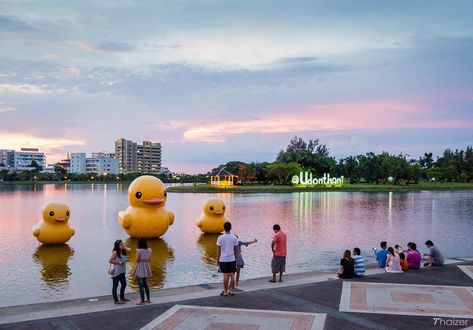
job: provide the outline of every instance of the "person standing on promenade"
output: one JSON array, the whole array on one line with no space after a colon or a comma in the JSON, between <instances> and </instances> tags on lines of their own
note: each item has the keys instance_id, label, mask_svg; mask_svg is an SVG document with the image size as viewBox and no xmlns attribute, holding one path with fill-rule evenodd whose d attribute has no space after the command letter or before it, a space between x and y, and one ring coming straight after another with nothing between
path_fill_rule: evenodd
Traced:
<instances>
[{"instance_id":1,"label":"person standing on promenade","mask_svg":"<svg viewBox=\"0 0 473 330\"><path fill-rule=\"evenodd\" d=\"M424 267L431 266L443 266L444 264L444 258L442 254L436 246L434 246L433 241L429 240L425 242L425 244L429 250L429 253L423 253L424 256L428 256L429 257L429 261L425 263L424 262Z\"/></svg>"},{"instance_id":2,"label":"person standing on promenade","mask_svg":"<svg viewBox=\"0 0 473 330\"><path fill-rule=\"evenodd\" d=\"M241 268L245 267L244 266L244 260L242 256L241 246L243 245L247 247L251 244L256 243L257 239L256 238L252 241L248 242L244 242L238 239L238 235L235 234L238 240L238 253L236 256L236 277L235 286L239 286L239 281Z\"/></svg>"},{"instance_id":3,"label":"person standing on promenade","mask_svg":"<svg viewBox=\"0 0 473 330\"><path fill-rule=\"evenodd\" d=\"M357 247L356 246L353 250L353 258L352 258L354 262L354 273L355 277L364 277L365 272L365 268L364 259L361 255L361 250Z\"/></svg>"},{"instance_id":4,"label":"person standing on promenade","mask_svg":"<svg viewBox=\"0 0 473 330\"><path fill-rule=\"evenodd\" d=\"M150 261L152 253L152 250L148 246L147 242L145 238L138 238L138 248L136 252L136 265L133 273L136 277L139 285L139 290L141 301L136 304L138 305L142 305L146 303L150 303L150 293L148 285L147 280L152 274L150 265ZM146 296L147 300L145 300L145 292Z\"/></svg>"},{"instance_id":5,"label":"person standing on promenade","mask_svg":"<svg viewBox=\"0 0 473 330\"><path fill-rule=\"evenodd\" d=\"M408 251L406 257L406 258L408 265L408 269L414 270L418 270L420 268L421 260L421 255L419 251L417 251L417 247L415 243L411 242L409 242L407 246L408 246Z\"/></svg>"},{"instance_id":6,"label":"person standing on promenade","mask_svg":"<svg viewBox=\"0 0 473 330\"><path fill-rule=\"evenodd\" d=\"M234 295L235 278L236 266L236 256L238 252L238 240L235 235L230 233L231 229L231 222L224 222L224 234L219 236L216 243L218 247L217 252L217 262L219 266L220 271L224 274L223 283L223 287L224 289L221 293L222 296Z\"/></svg>"},{"instance_id":7,"label":"person standing on promenade","mask_svg":"<svg viewBox=\"0 0 473 330\"><path fill-rule=\"evenodd\" d=\"M280 273L278 281L281 282L283 281L282 276L285 271L287 251L287 237L285 233L281 229L281 227L277 224L273 225L273 230L275 233L272 240L271 247L273 253L273 257L271 262L272 274L273 274L272 279L268 282L276 282L276 273Z\"/></svg>"},{"instance_id":8,"label":"person standing on promenade","mask_svg":"<svg viewBox=\"0 0 473 330\"><path fill-rule=\"evenodd\" d=\"M125 246L122 240L116 240L113 249L112 254L108 262L113 265L113 271L111 275L113 281L112 294L115 304L123 304L130 299L124 298L125 289L127 284L126 281L126 261L127 263L126 253L130 251L131 249ZM120 299L118 299L117 292L119 282L121 286L120 289Z\"/></svg>"},{"instance_id":9,"label":"person standing on promenade","mask_svg":"<svg viewBox=\"0 0 473 330\"><path fill-rule=\"evenodd\" d=\"M387 242L383 241L380 244L381 249L377 251L375 248L376 255L376 259L378 262L378 267L381 268L385 268L386 266L386 262L388 254L387 247Z\"/></svg>"}]
</instances>

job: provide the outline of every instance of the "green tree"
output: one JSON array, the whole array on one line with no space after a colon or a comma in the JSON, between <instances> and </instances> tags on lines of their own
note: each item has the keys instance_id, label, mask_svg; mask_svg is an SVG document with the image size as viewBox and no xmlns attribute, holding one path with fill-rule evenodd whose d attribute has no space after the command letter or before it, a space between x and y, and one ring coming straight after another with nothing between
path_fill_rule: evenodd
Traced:
<instances>
[{"instance_id":1,"label":"green tree","mask_svg":"<svg viewBox=\"0 0 473 330\"><path fill-rule=\"evenodd\" d=\"M267 175L269 179L274 180L280 183L289 183L289 181L293 175L296 175L302 171L302 167L298 163L294 162L289 163L279 162L274 163L267 166Z\"/></svg>"},{"instance_id":2,"label":"green tree","mask_svg":"<svg viewBox=\"0 0 473 330\"><path fill-rule=\"evenodd\" d=\"M313 170L319 173L323 173L329 171L331 167L335 166L336 162L333 158L329 157L329 150L327 146L320 144L318 139L310 139L309 142L305 142L302 138L296 136L291 139L285 150L281 150L277 155L276 162L291 163L295 162L299 164L304 168Z\"/></svg>"},{"instance_id":3,"label":"green tree","mask_svg":"<svg viewBox=\"0 0 473 330\"><path fill-rule=\"evenodd\" d=\"M238 173L239 179L243 182L247 182L255 179L256 175L256 172L254 168L249 165L245 163L241 163L238 167Z\"/></svg>"},{"instance_id":4,"label":"green tree","mask_svg":"<svg viewBox=\"0 0 473 330\"><path fill-rule=\"evenodd\" d=\"M36 169L33 171L37 172L41 171L43 169L42 166L41 166L34 160L30 163L29 167L33 167Z\"/></svg>"},{"instance_id":5,"label":"green tree","mask_svg":"<svg viewBox=\"0 0 473 330\"><path fill-rule=\"evenodd\" d=\"M378 183L380 178L381 171L380 160L373 152L370 152L365 155L357 155L358 166L356 170L359 174L360 179L362 179L368 183L374 182Z\"/></svg>"},{"instance_id":6,"label":"green tree","mask_svg":"<svg viewBox=\"0 0 473 330\"><path fill-rule=\"evenodd\" d=\"M350 183L353 183L358 182L359 178L360 166L359 168L358 158L354 156L349 156L340 160L335 168L336 170L336 176L343 176L348 179Z\"/></svg>"},{"instance_id":7,"label":"green tree","mask_svg":"<svg viewBox=\"0 0 473 330\"><path fill-rule=\"evenodd\" d=\"M434 165L433 154L431 153L424 153L424 156L419 158L419 163L422 168L429 169Z\"/></svg>"},{"instance_id":8,"label":"green tree","mask_svg":"<svg viewBox=\"0 0 473 330\"><path fill-rule=\"evenodd\" d=\"M63 168L63 167L56 165L54 167L54 172L57 174L65 174L67 173L66 169Z\"/></svg>"},{"instance_id":9,"label":"green tree","mask_svg":"<svg viewBox=\"0 0 473 330\"><path fill-rule=\"evenodd\" d=\"M255 173L255 180L260 183L267 182L268 178L267 177L267 166L271 163L265 162L261 162L263 163L251 163L250 166L254 169Z\"/></svg>"}]
</instances>

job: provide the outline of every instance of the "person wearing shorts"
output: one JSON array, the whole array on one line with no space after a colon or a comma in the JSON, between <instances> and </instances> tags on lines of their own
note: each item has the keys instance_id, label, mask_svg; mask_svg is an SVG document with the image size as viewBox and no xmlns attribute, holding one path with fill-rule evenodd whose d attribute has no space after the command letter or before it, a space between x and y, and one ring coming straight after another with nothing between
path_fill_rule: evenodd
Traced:
<instances>
[{"instance_id":1,"label":"person wearing shorts","mask_svg":"<svg viewBox=\"0 0 473 330\"><path fill-rule=\"evenodd\" d=\"M235 235L230 233L231 229L231 222L224 222L224 234L220 235L217 240L217 260L220 271L224 274L223 283L223 290L221 293L222 296L234 295L235 278L236 266L236 257L238 246L238 240Z\"/></svg>"},{"instance_id":2,"label":"person wearing shorts","mask_svg":"<svg viewBox=\"0 0 473 330\"><path fill-rule=\"evenodd\" d=\"M283 232L278 224L273 225L273 230L275 233L272 240L271 247L273 253L273 257L271 262L272 274L273 274L272 279L268 282L276 282L276 276L279 272L279 277L278 281L282 283L282 276L285 271L287 251L287 235Z\"/></svg>"}]
</instances>

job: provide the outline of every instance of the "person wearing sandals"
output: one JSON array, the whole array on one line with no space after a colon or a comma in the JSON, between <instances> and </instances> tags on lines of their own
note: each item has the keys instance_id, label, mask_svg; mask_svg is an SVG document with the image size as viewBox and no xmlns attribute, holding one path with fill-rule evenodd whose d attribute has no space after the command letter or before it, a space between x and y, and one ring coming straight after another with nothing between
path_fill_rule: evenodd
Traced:
<instances>
[{"instance_id":1,"label":"person wearing sandals","mask_svg":"<svg viewBox=\"0 0 473 330\"><path fill-rule=\"evenodd\" d=\"M125 246L122 240L115 240L112 254L108 262L113 265L113 272L111 276L113 281L112 294L115 304L123 304L130 299L126 299L124 295L126 286L126 261L127 263L126 253L130 251L131 249ZM119 282L121 286L120 289L120 299L118 298L117 293L118 286Z\"/></svg>"},{"instance_id":2,"label":"person wearing sandals","mask_svg":"<svg viewBox=\"0 0 473 330\"><path fill-rule=\"evenodd\" d=\"M238 286L239 282L241 268L245 267L244 266L244 260L242 256L241 247L242 245L248 247L249 245L257 242L257 241L256 237L253 241L245 242L238 240L238 254L236 256L236 267L237 267L236 271L236 275L235 286ZM238 235L234 234L237 238L238 239Z\"/></svg>"},{"instance_id":3,"label":"person wearing sandals","mask_svg":"<svg viewBox=\"0 0 473 330\"><path fill-rule=\"evenodd\" d=\"M235 278L236 266L236 256L238 252L238 240L235 235L230 233L231 229L231 222L224 222L224 234L220 235L217 240L217 261L220 271L224 274L223 285L224 290L221 293L222 296L234 295Z\"/></svg>"},{"instance_id":4,"label":"person wearing sandals","mask_svg":"<svg viewBox=\"0 0 473 330\"><path fill-rule=\"evenodd\" d=\"M273 257L271 262L272 274L273 274L272 279L268 282L276 282L276 276L279 272L279 277L278 281L282 283L282 276L285 271L286 260L287 252L287 238L286 234L282 231L280 225L276 224L272 227L275 234L272 239L271 248L273 253Z\"/></svg>"},{"instance_id":5,"label":"person wearing sandals","mask_svg":"<svg viewBox=\"0 0 473 330\"><path fill-rule=\"evenodd\" d=\"M136 253L136 266L133 273L136 277L139 285L139 290L141 301L136 304L138 305L142 305L146 303L150 303L150 293L148 285L147 280L152 274L150 265L150 261L152 253L152 250L148 246L147 242L145 238L138 238L138 247ZM145 300L145 292L146 296L147 300Z\"/></svg>"}]
</instances>

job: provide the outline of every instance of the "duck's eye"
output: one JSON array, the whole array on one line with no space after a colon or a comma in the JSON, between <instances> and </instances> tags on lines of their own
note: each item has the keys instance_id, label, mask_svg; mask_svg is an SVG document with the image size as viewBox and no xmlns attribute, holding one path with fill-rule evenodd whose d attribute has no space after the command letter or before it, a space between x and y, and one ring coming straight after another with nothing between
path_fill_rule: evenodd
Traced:
<instances>
[{"instance_id":1,"label":"duck's eye","mask_svg":"<svg viewBox=\"0 0 473 330\"><path fill-rule=\"evenodd\" d=\"M54 211L50 211L49 214L50 216L54 216L55 212L54 214Z\"/></svg>"},{"instance_id":2,"label":"duck's eye","mask_svg":"<svg viewBox=\"0 0 473 330\"><path fill-rule=\"evenodd\" d=\"M69 216L70 214L70 212L68 211L66 211L66 216Z\"/></svg>"},{"instance_id":3,"label":"duck's eye","mask_svg":"<svg viewBox=\"0 0 473 330\"><path fill-rule=\"evenodd\" d=\"M164 191L164 196L166 199L167 195L167 191Z\"/></svg>"},{"instance_id":4,"label":"duck's eye","mask_svg":"<svg viewBox=\"0 0 473 330\"><path fill-rule=\"evenodd\" d=\"M141 192L137 192L135 195L137 199L140 199L142 197L142 193Z\"/></svg>"},{"instance_id":5,"label":"duck's eye","mask_svg":"<svg viewBox=\"0 0 473 330\"><path fill-rule=\"evenodd\" d=\"M210 206L210 210L213 211L214 209L214 207L212 206Z\"/></svg>"},{"instance_id":6,"label":"duck's eye","mask_svg":"<svg viewBox=\"0 0 473 330\"><path fill-rule=\"evenodd\" d=\"M225 210L225 206L223 206L222 209Z\"/></svg>"}]
</instances>

